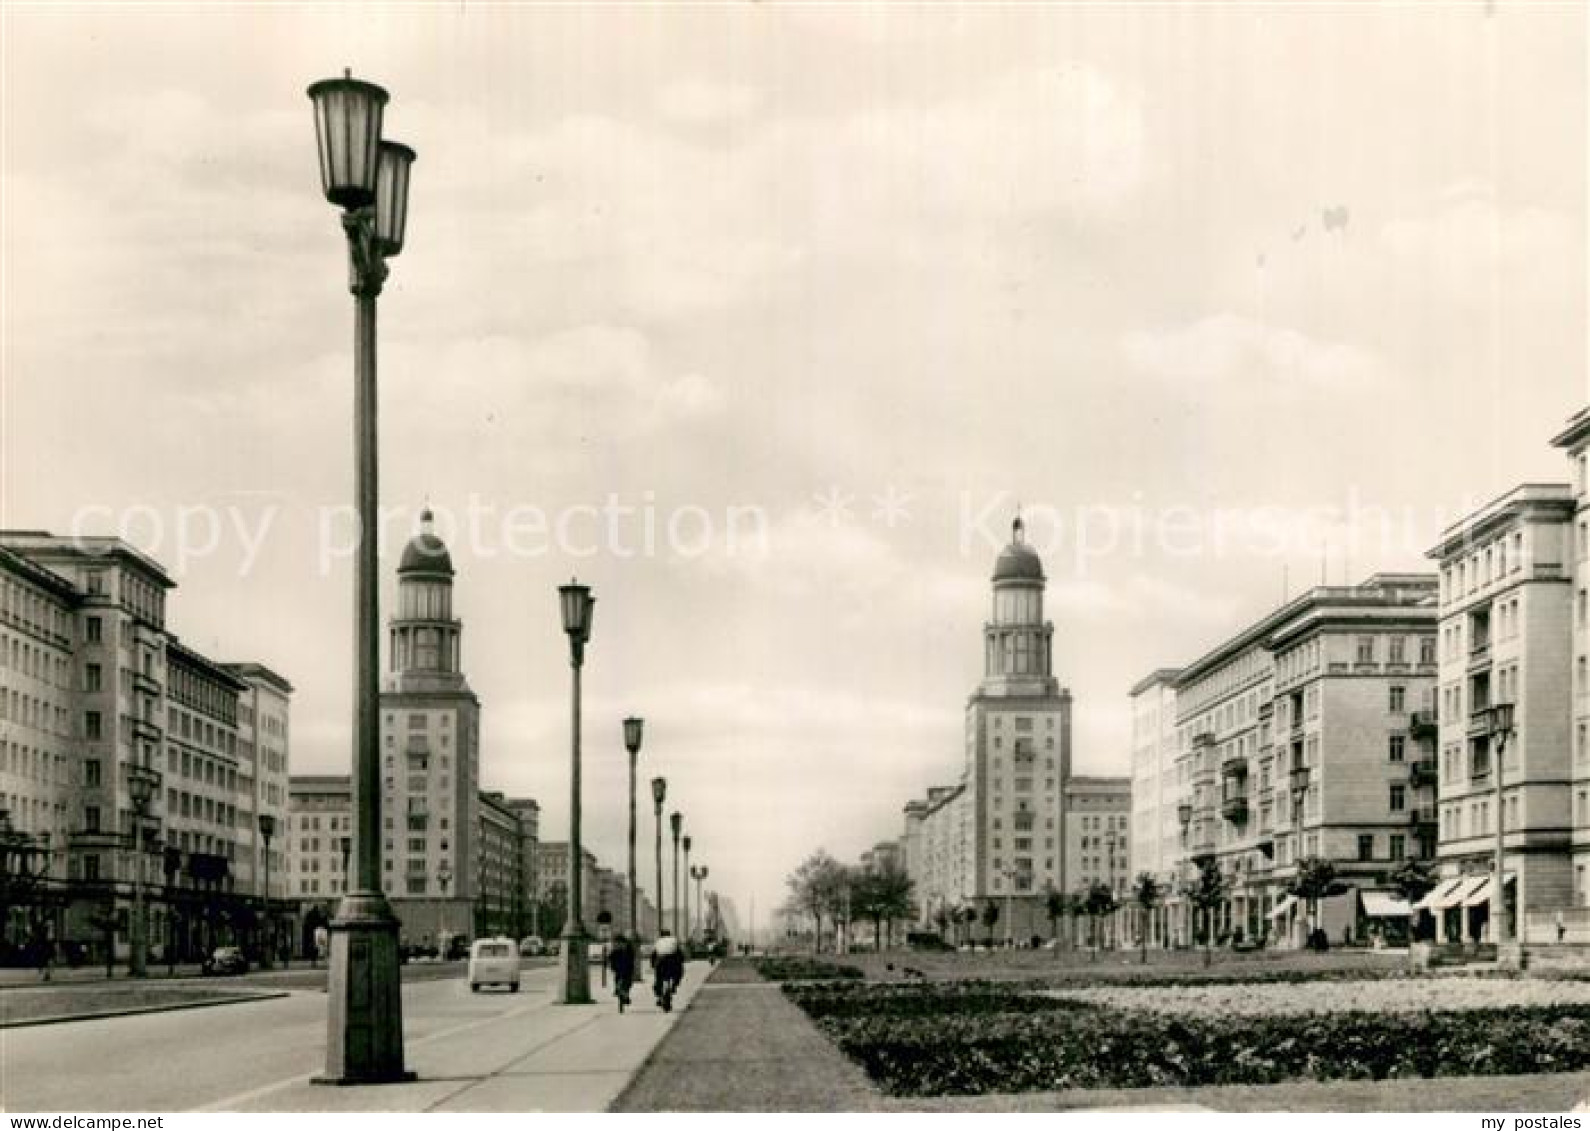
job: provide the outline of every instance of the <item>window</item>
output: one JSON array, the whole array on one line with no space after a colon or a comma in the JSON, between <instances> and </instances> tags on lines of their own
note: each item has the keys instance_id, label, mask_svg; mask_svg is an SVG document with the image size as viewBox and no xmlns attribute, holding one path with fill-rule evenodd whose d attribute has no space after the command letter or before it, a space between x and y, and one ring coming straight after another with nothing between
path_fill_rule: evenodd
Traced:
<instances>
[{"instance_id":1,"label":"window","mask_svg":"<svg viewBox=\"0 0 1590 1131\"><path fill-rule=\"evenodd\" d=\"M1360 834L1357 839L1357 856L1360 861L1372 860L1374 856L1374 834Z\"/></svg>"},{"instance_id":2,"label":"window","mask_svg":"<svg viewBox=\"0 0 1590 1131\"><path fill-rule=\"evenodd\" d=\"M1433 664L1435 660L1436 641L1434 637L1425 637L1420 639L1420 653L1419 660L1420 664Z\"/></svg>"},{"instance_id":3,"label":"window","mask_svg":"<svg viewBox=\"0 0 1590 1131\"><path fill-rule=\"evenodd\" d=\"M1403 637L1397 636L1391 638L1389 644L1389 662L1400 665L1405 659L1405 641Z\"/></svg>"},{"instance_id":4,"label":"window","mask_svg":"<svg viewBox=\"0 0 1590 1131\"><path fill-rule=\"evenodd\" d=\"M1402 735L1391 735L1389 739L1389 759L1393 762L1404 762L1406 737Z\"/></svg>"},{"instance_id":5,"label":"window","mask_svg":"<svg viewBox=\"0 0 1590 1131\"><path fill-rule=\"evenodd\" d=\"M1402 713L1405 709L1405 699L1406 689L1400 685L1394 685L1389 688L1389 710L1394 713Z\"/></svg>"},{"instance_id":6,"label":"window","mask_svg":"<svg viewBox=\"0 0 1590 1131\"><path fill-rule=\"evenodd\" d=\"M101 664L91 663L85 666L85 690L89 692L97 692L102 690L103 676L103 670Z\"/></svg>"},{"instance_id":7,"label":"window","mask_svg":"<svg viewBox=\"0 0 1590 1131\"><path fill-rule=\"evenodd\" d=\"M1389 807L1391 812L1404 812L1406 807L1406 786L1399 784L1389 786Z\"/></svg>"},{"instance_id":8,"label":"window","mask_svg":"<svg viewBox=\"0 0 1590 1131\"><path fill-rule=\"evenodd\" d=\"M86 638L89 643L101 643L103 638L103 631L102 618L95 616L86 617L85 626Z\"/></svg>"},{"instance_id":9,"label":"window","mask_svg":"<svg viewBox=\"0 0 1590 1131\"><path fill-rule=\"evenodd\" d=\"M98 788L101 784L101 762L97 759L89 759L84 761L84 786L90 788Z\"/></svg>"},{"instance_id":10,"label":"window","mask_svg":"<svg viewBox=\"0 0 1590 1131\"><path fill-rule=\"evenodd\" d=\"M90 711L85 713L85 737L90 740L98 740L102 738L102 721L101 714L96 711Z\"/></svg>"},{"instance_id":11,"label":"window","mask_svg":"<svg viewBox=\"0 0 1590 1131\"><path fill-rule=\"evenodd\" d=\"M1374 638L1370 636L1360 636L1357 642L1357 662L1362 663L1372 663L1374 659Z\"/></svg>"},{"instance_id":12,"label":"window","mask_svg":"<svg viewBox=\"0 0 1590 1131\"><path fill-rule=\"evenodd\" d=\"M1405 855L1405 837L1400 834L1392 834L1389 838L1389 855L1392 860L1402 860Z\"/></svg>"}]
</instances>

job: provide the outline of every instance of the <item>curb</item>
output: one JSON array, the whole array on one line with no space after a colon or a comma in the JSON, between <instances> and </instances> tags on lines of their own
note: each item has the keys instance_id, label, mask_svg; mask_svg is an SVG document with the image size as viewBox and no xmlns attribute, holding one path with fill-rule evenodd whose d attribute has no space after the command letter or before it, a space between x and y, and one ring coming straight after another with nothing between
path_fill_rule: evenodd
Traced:
<instances>
[{"instance_id":1,"label":"curb","mask_svg":"<svg viewBox=\"0 0 1590 1131\"><path fill-rule=\"evenodd\" d=\"M282 998L291 996L290 991L264 991L264 992L163 1005L156 1005L109 1010L101 1012L64 1014L13 1021L0 1021L0 1031L23 1028L83 1021L94 1020L231 1005Z\"/></svg>"}]
</instances>

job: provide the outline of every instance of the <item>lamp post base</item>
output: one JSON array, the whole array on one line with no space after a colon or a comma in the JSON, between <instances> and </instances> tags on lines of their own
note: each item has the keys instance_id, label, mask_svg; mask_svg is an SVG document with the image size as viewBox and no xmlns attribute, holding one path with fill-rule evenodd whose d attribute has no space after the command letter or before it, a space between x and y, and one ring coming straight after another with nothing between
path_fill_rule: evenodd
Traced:
<instances>
[{"instance_id":1,"label":"lamp post base","mask_svg":"<svg viewBox=\"0 0 1590 1131\"><path fill-rule=\"evenodd\" d=\"M312 1081L323 1085L361 1085L413 1081L416 1075L404 1068L400 967L398 952L399 924L381 892L353 892L342 899L335 918L328 924L330 951L328 966L328 1018L326 1070Z\"/></svg>"},{"instance_id":2,"label":"lamp post base","mask_svg":"<svg viewBox=\"0 0 1590 1131\"><path fill-rule=\"evenodd\" d=\"M582 1005L592 1004L586 940L582 933L569 933L562 937L561 974L557 1004Z\"/></svg>"}]
</instances>

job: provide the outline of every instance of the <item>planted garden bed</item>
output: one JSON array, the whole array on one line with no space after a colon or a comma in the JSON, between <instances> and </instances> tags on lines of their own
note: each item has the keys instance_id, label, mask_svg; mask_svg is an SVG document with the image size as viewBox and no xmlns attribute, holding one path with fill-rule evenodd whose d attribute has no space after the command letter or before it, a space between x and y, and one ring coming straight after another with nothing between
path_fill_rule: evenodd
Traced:
<instances>
[{"instance_id":1,"label":"planted garden bed","mask_svg":"<svg viewBox=\"0 0 1590 1131\"><path fill-rule=\"evenodd\" d=\"M1563 1072L1590 1068L1590 1005L1574 1003L1404 1012L1361 1009L1341 1012L1246 1016L1238 1026L1221 1013L1127 1008L991 983L969 984L785 986L784 990L884 1091L901 1096L1228 1084L1260 1085L1299 1080L1377 1079Z\"/></svg>"},{"instance_id":2,"label":"planted garden bed","mask_svg":"<svg viewBox=\"0 0 1590 1131\"><path fill-rule=\"evenodd\" d=\"M775 957L757 959L756 970L767 980L780 982L846 979L857 980L864 978L863 971L856 967L808 957Z\"/></svg>"}]
</instances>

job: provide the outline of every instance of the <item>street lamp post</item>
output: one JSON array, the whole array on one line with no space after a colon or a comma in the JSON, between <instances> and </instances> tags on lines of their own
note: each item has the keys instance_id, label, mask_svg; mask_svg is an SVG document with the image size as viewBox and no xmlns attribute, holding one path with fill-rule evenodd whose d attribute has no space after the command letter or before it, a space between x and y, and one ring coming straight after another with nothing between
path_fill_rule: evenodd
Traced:
<instances>
[{"instance_id":1,"label":"street lamp post","mask_svg":"<svg viewBox=\"0 0 1590 1131\"><path fill-rule=\"evenodd\" d=\"M708 874L708 868L704 865L688 867L688 875L696 884L695 900L696 908L696 924L698 929L702 931L704 938L706 930L705 921L702 916L702 883Z\"/></svg>"},{"instance_id":2,"label":"street lamp post","mask_svg":"<svg viewBox=\"0 0 1590 1131\"><path fill-rule=\"evenodd\" d=\"M384 89L345 74L342 78L319 81L307 89L313 104L323 190L328 201L340 208L349 251L349 287L356 300L355 491L360 533L355 574L353 795L356 809L357 882L345 892L329 925L328 1030L325 1071L316 1082L336 1084L379 1083L413 1079L404 1064L397 921L381 888L381 775L379 745L378 473L376 347L376 302L388 274L387 262L403 248L412 149L382 138L382 118L388 95Z\"/></svg>"},{"instance_id":3,"label":"street lamp post","mask_svg":"<svg viewBox=\"0 0 1590 1131\"><path fill-rule=\"evenodd\" d=\"M1297 764L1291 770L1291 789L1294 811L1293 863L1295 873L1304 856L1303 821L1305 804L1310 785L1311 771L1307 765ZM1314 928L1312 900L1307 910L1307 931L1311 934Z\"/></svg>"},{"instance_id":4,"label":"street lamp post","mask_svg":"<svg viewBox=\"0 0 1590 1131\"><path fill-rule=\"evenodd\" d=\"M638 754L642 746L644 722L642 718L630 716L623 721L623 730L625 745L629 755L628 800L628 867L629 931L634 938L639 938L640 926L637 916L638 905L636 839L637 835L636 780Z\"/></svg>"},{"instance_id":5,"label":"street lamp post","mask_svg":"<svg viewBox=\"0 0 1590 1131\"><path fill-rule=\"evenodd\" d=\"M687 834L682 838L683 860L686 878L683 906L684 932L681 938L682 942L692 938L692 930L690 908L689 877L691 873L690 856L692 845L691 836Z\"/></svg>"},{"instance_id":6,"label":"street lamp post","mask_svg":"<svg viewBox=\"0 0 1590 1131\"><path fill-rule=\"evenodd\" d=\"M660 935L665 923L664 914L665 906L663 880L662 836L662 812L666 797L666 779L657 776L651 782L655 821L656 910L657 920L655 930Z\"/></svg>"},{"instance_id":7,"label":"street lamp post","mask_svg":"<svg viewBox=\"0 0 1590 1131\"><path fill-rule=\"evenodd\" d=\"M261 961L262 968L269 969L272 965L272 955L275 945L270 897L270 845L276 829L275 815L260 813L257 817L258 828L264 843L264 884L262 892L265 924L265 940Z\"/></svg>"},{"instance_id":8,"label":"street lamp post","mask_svg":"<svg viewBox=\"0 0 1590 1131\"><path fill-rule=\"evenodd\" d=\"M149 808L160 782L160 776L157 771L142 765L129 766L128 777L129 793L135 816L132 840L134 852L134 913L130 931L129 977L142 978L147 976L147 926L144 893L144 832Z\"/></svg>"},{"instance_id":9,"label":"street lamp post","mask_svg":"<svg viewBox=\"0 0 1590 1131\"><path fill-rule=\"evenodd\" d=\"M1495 746L1492 770L1494 781L1495 811L1495 834L1491 904L1495 925L1494 936L1498 946L1498 962L1502 960L1501 947L1513 942L1512 924L1509 917L1505 887L1505 833L1503 775L1503 762L1506 746L1514 730L1514 705L1510 703L1498 703L1488 708L1487 717L1489 734Z\"/></svg>"},{"instance_id":10,"label":"street lamp post","mask_svg":"<svg viewBox=\"0 0 1590 1131\"><path fill-rule=\"evenodd\" d=\"M595 601L588 587L572 581L559 589L563 628L569 640L572 678L571 695L571 786L568 873L568 905L563 934L562 960L563 973L559 1001L564 1004L587 1004L591 1002L588 966L582 919L581 776L581 676L585 647L589 640Z\"/></svg>"},{"instance_id":11,"label":"street lamp post","mask_svg":"<svg viewBox=\"0 0 1590 1131\"><path fill-rule=\"evenodd\" d=\"M1117 895L1116 876L1116 862L1115 855L1118 842L1116 830L1106 830L1104 839L1106 850L1107 883L1113 897ZM1111 911L1111 927L1109 932L1111 949L1116 949L1119 944L1119 911Z\"/></svg>"},{"instance_id":12,"label":"street lamp post","mask_svg":"<svg viewBox=\"0 0 1590 1131\"><path fill-rule=\"evenodd\" d=\"M682 940L679 893L679 852L683 818L680 812L676 811L669 816L673 842L672 891L673 899L673 934Z\"/></svg>"},{"instance_id":13,"label":"street lamp post","mask_svg":"<svg viewBox=\"0 0 1590 1131\"><path fill-rule=\"evenodd\" d=\"M1188 801L1183 801L1177 805L1177 816L1181 833L1181 841L1184 851L1188 846L1188 841L1190 825L1193 814L1193 805ZM1193 928L1191 903L1190 899L1182 917L1186 937L1184 941L1190 945L1192 941ZM1189 869L1191 864L1190 852L1187 861Z\"/></svg>"}]
</instances>

